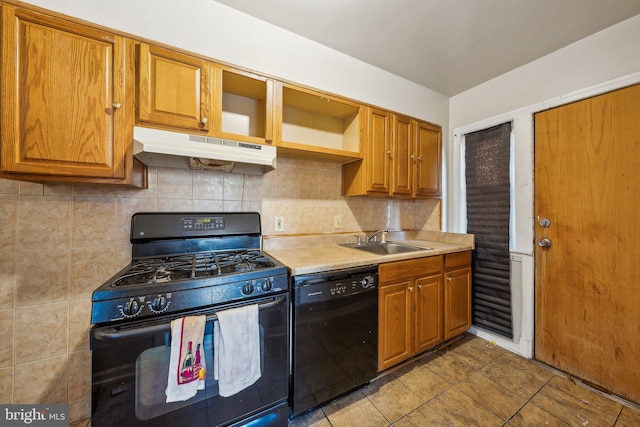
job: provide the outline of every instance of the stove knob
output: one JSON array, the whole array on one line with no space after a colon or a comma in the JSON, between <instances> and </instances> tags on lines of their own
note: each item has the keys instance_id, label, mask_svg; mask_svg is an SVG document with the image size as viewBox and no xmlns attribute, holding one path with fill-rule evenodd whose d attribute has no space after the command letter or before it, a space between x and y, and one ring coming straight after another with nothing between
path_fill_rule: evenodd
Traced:
<instances>
[{"instance_id":1,"label":"stove knob","mask_svg":"<svg viewBox=\"0 0 640 427\"><path fill-rule=\"evenodd\" d=\"M167 308L167 300L164 296L159 296L153 300L151 304L151 309L156 312L160 312Z\"/></svg>"},{"instance_id":2,"label":"stove knob","mask_svg":"<svg viewBox=\"0 0 640 427\"><path fill-rule=\"evenodd\" d=\"M135 315L139 312L140 308L140 307L139 303L135 300L131 300L129 301L123 305L122 310L123 314L127 316L131 316Z\"/></svg>"},{"instance_id":3,"label":"stove knob","mask_svg":"<svg viewBox=\"0 0 640 427\"><path fill-rule=\"evenodd\" d=\"M254 289L253 285L252 284L247 282L243 287L242 289L242 293L246 295L250 295L253 293Z\"/></svg>"},{"instance_id":4,"label":"stove knob","mask_svg":"<svg viewBox=\"0 0 640 427\"><path fill-rule=\"evenodd\" d=\"M265 279L261 286L262 291L267 292L271 290L273 286L272 281L269 279Z\"/></svg>"}]
</instances>

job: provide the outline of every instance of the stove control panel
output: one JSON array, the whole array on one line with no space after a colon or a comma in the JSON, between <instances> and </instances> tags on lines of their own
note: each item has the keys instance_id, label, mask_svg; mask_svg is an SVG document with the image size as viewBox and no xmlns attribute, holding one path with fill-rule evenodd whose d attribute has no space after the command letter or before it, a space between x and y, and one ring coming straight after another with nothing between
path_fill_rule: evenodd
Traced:
<instances>
[{"instance_id":1,"label":"stove control panel","mask_svg":"<svg viewBox=\"0 0 640 427\"><path fill-rule=\"evenodd\" d=\"M181 227L183 231L193 231L216 230L223 230L225 227L225 221L223 217L193 217L191 218L183 218L181 221Z\"/></svg>"},{"instance_id":2,"label":"stove control panel","mask_svg":"<svg viewBox=\"0 0 640 427\"><path fill-rule=\"evenodd\" d=\"M137 295L132 297L101 301L93 301L92 310L91 324L102 323L155 316L208 306L250 298L288 292L288 274L283 274L220 284L209 283L206 279L202 280L199 287L145 295Z\"/></svg>"}]
</instances>

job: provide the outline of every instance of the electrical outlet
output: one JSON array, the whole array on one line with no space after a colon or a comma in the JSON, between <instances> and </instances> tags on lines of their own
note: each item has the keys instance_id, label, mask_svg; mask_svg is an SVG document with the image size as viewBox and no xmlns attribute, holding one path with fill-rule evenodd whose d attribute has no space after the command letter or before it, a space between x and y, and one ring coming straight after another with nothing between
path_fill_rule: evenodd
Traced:
<instances>
[{"instance_id":1,"label":"electrical outlet","mask_svg":"<svg viewBox=\"0 0 640 427\"><path fill-rule=\"evenodd\" d=\"M283 232L284 230L284 218L280 216L276 216L278 217L275 217L275 231L278 232Z\"/></svg>"},{"instance_id":2,"label":"electrical outlet","mask_svg":"<svg viewBox=\"0 0 640 427\"><path fill-rule=\"evenodd\" d=\"M334 215L334 224L333 228L336 229L342 229L343 226L342 221L342 216L340 215Z\"/></svg>"}]
</instances>

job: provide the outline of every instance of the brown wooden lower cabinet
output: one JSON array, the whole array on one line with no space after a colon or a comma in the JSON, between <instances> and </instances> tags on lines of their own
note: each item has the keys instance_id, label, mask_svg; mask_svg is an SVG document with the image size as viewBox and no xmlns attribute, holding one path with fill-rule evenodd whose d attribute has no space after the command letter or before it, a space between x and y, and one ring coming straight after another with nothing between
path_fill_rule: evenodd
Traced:
<instances>
[{"instance_id":1,"label":"brown wooden lower cabinet","mask_svg":"<svg viewBox=\"0 0 640 427\"><path fill-rule=\"evenodd\" d=\"M428 257L382 264L379 267L379 345L378 370L382 371L401 362L467 330L471 325L471 251Z\"/></svg>"}]
</instances>

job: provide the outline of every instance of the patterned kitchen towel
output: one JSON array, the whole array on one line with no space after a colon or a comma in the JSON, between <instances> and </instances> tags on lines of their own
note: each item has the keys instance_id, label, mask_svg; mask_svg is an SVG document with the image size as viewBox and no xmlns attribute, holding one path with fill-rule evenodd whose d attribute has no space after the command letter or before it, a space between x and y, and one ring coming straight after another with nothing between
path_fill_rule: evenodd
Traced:
<instances>
[{"instance_id":1,"label":"patterned kitchen towel","mask_svg":"<svg viewBox=\"0 0 640 427\"><path fill-rule=\"evenodd\" d=\"M166 390L166 402L184 401L196 395L198 390L204 390L206 370L203 342L206 316L200 316L192 316L176 319L171 322L171 351L168 378L168 384Z\"/></svg>"},{"instance_id":2,"label":"patterned kitchen towel","mask_svg":"<svg viewBox=\"0 0 640 427\"><path fill-rule=\"evenodd\" d=\"M232 395L255 383L261 377L260 356L259 316L258 303L246 306L217 312L218 320L214 326L214 377L218 382L220 396L227 397Z\"/></svg>"}]
</instances>

